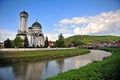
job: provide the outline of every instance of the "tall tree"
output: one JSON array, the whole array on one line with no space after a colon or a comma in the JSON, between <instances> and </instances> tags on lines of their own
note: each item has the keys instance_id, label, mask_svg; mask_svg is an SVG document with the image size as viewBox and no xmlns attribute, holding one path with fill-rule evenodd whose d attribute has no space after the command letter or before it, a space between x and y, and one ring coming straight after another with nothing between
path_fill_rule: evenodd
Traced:
<instances>
[{"instance_id":1,"label":"tall tree","mask_svg":"<svg viewBox=\"0 0 120 80\"><path fill-rule=\"evenodd\" d=\"M11 48L12 46L12 44L10 40L9 41L9 37L8 39L4 41L4 44L5 48Z\"/></svg>"},{"instance_id":2,"label":"tall tree","mask_svg":"<svg viewBox=\"0 0 120 80\"><path fill-rule=\"evenodd\" d=\"M64 47L65 45L64 38L62 34L60 34L59 36L58 34L58 39L55 43L55 46L58 47Z\"/></svg>"},{"instance_id":3,"label":"tall tree","mask_svg":"<svg viewBox=\"0 0 120 80\"><path fill-rule=\"evenodd\" d=\"M46 35L45 46L43 47L47 48L49 46L48 37Z\"/></svg>"},{"instance_id":4,"label":"tall tree","mask_svg":"<svg viewBox=\"0 0 120 80\"><path fill-rule=\"evenodd\" d=\"M58 40L64 40L64 38L62 34L58 35Z\"/></svg>"},{"instance_id":5,"label":"tall tree","mask_svg":"<svg viewBox=\"0 0 120 80\"><path fill-rule=\"evenodd\" d=\"M14 43L15 47L23 47L23 45L24 41L18 36L16 36L15 40L14 38Z\"/></svg>"}]
</instances>

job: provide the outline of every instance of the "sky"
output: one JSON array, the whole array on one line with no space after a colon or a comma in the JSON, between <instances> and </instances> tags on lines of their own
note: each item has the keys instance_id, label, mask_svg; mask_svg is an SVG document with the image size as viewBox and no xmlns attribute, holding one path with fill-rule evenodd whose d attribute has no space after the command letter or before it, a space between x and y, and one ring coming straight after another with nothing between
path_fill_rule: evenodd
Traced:
<instances>
[{"instance_id":1,"label":"sky","mask_svg":"<svg viewBox=\"0 0 120 80\"><path fill-rule=\"evenodd\" d=\"M58 35L62 33L65 38L75 35L111 35L120 36L120 0L0 0L0 42L2 42L8 38L12 40L14 39L16 35L19 28L19 14L24 10L29 14L28 21L28 27L31 27L33 23L37 20L42 26L42 31L44 35L44 36L48 36L48 39L54 41L58 39Z\"/></svg>"}]
</instances>

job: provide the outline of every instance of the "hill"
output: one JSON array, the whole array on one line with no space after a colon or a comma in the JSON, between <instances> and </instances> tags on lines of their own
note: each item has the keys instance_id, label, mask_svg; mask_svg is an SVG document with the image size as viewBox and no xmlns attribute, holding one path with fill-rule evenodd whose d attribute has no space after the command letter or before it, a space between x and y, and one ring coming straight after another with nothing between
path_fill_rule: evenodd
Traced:
<instances>
[{"instance_id":1,"label":"hill","mask_svg":"<svg viewBox=\"0 0 120 80\"><path fill-rule=\"evenodd\" d=\"M70 43L76 41L81 43L82 44L93 43L98 42L96 43L105 42L115 42L119 40L120 40L120 36L110 36L112 35L106 36L98 36L84 35L76 35L74 36L70 36L72 37L65 38L65 42L68 43Z\"/></svg>"}]
</instances>

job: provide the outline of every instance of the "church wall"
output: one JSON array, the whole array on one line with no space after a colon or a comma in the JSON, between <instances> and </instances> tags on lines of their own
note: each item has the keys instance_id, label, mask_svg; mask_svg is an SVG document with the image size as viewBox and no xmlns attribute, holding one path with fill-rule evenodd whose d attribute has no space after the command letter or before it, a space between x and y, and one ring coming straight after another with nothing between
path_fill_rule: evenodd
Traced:
<instances>
[{"instance_id":1,"label":"church wall","mask_svg":"<svg viewBox=\"0 0 120 80\"><path fill-rule=\"evenodd\" d=\"M39 36L38 39L38 45L44 47L45 43L44 45L45 41L43 36Z\"/></svg>"},{"instance_id":2,"label":"church wall","mask_svg":"<svg viewBox=\"0 0 120 80\"><path fill-rule=\"evenodd\" d=\"M29 46L32 46L32 36L28 34L27 36L28 38Z\"/></svg>"}]
</instances>

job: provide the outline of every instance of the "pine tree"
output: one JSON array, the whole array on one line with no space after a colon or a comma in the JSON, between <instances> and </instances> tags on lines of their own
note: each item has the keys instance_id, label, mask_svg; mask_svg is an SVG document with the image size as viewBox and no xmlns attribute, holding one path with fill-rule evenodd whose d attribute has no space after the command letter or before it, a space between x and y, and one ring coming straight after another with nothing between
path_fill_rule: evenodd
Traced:
<instances>
[{"instance_id":1,"label":"pine tree","mask_svg":"<svg viewBox=\"0 0 120 80\"><path fill-rule=\"evenodd\" d=\"M25 36L24 45L25 49L26 48L30 45L29 44L27 36Z\"/></svg>"},{"instance_id":2,"label":"pine tree","mask_svg":"<svg viewBox=\"0 0 120 80\"><path fill-rule=\"evenodd\" d=\"M64 38L62 34L60 34L59 36L58 34L58 39L55 43L55 46L58 47L64 47L65 45Z\"/></svg>"},{"instance_id":3,"label":"pine tree","mask_svg":"<svg viewBox=\"0 0 120 80\"><path fill-rule=\"evenodd\" d=\"M43 47L47 48L49 46L48 37L46 35L45 46Z\"/></svg>"}]
</instances>

